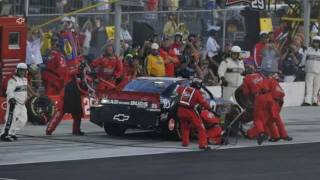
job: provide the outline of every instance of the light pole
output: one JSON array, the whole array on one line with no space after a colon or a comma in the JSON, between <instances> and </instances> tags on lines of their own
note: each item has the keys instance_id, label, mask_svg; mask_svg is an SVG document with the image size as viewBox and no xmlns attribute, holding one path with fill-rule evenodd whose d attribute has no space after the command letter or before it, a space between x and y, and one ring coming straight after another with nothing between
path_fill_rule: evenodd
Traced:
<instances>
[{"instance_id":1,"label":"light pole","mask_svg":"<svg viewBox=\"0 0 320 180\"><path fill-rule=\"evenodd\" d=\"M310 18L311 4L311 0L302 0L303 4L304 12L304 29L305 41L305 45L308 46L309 46L310 36Z\"/></svg>"},{"instance_id":2,"label":"light pole","mask_svg":"<svg viewBox=\"0 0 320 180\"><path fill-rule=\"evenodd\" d=\"M120 55L121 41L120 42L121 32L121 5L119 1L115 2L115 52L118 56Z\"/></svg>"}]
</instances>

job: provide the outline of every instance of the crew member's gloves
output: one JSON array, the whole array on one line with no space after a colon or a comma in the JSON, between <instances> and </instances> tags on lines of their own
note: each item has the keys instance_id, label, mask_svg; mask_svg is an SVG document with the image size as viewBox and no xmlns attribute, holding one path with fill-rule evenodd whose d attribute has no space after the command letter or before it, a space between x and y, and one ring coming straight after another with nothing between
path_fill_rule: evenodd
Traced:
<instances>
[{"instance_id":1,"label":"crew member's gloves","mask_svg":"<svg viewBox=\"0 0 320 180\"><path fill-rule=\"evenodd\" d=\"M115 78L115 82L117 85L121 83L124 78L122 75L121 77L117 78Z\"/></svg>"},{"instance_id":2,"label":"crew member's gloves","mask_svg":"<svg viewBox=\"0 0 320 180\"><path fill-rule=\"evenodd\" d=\"M224 86L228 86L228 83L224 77L222 77L220 78L221 82L221 85Z\"/></svg>"},{"instance_id":3,"label":"crew member's gloves","mask_svg":"<svg viewBox=\"0 0 320 180\"><path fill-rule=\"evenodd\" d=\"M9 101L10 104L16 104L16 100L14 98L10 98Z\"/></svg>"}]
</instances>

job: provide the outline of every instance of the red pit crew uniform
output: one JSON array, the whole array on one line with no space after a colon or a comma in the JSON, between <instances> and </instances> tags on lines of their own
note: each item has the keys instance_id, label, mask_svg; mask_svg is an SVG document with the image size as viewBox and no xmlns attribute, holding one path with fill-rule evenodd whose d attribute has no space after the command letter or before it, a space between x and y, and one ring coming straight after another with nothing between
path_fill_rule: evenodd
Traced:
<instances>
[{"instance_id":1,"label":"red pit crew uniform","mask_svg":"<svg viewBox=\"0 0 320 180\"><path fill-rule=\"evenodd\" d=\"M270 89L272 94L273 101L272 102L270 119L268 120L267 124L273 124L268 126L270 128L275 128L273 129L269 129L271 137L276 139L281 137L283 139L288 137L288 134L282 119L280 115L281 110L283 103L283 99L285 95L283 90L280 85L276 79L270 77L269 79L268 77Z\"/></svg>"},{"instance_id":2,"label":"red pit crew uniform","mask_svg":"<svg viewBox=\"0 0 320 180\"><path fill-rule=\"evenodd\" d=\"M222 128L219 126L220 122L220 119L217 117L211 112L207 110L202 110L200 115L202 119L204 124L205 124L207 130L208 142L211 144L218 145L222 144L222 140L221 136L222 132Z\"/></svg>"},{"instance_id":3,"label":"red pit crew uniform","mask_svg":"<svg viewBox=\"0 0 320 180\"><path fill-rule=\"evenodd\" d=\"M182 132L182 145L184 146L188 146L189 144L190 138L189 140L190 132L190 126L189 124L191 123L198 133L198 139L199 148L205 148L208 146L206 130L199 115L200 114L197 114L195 109L194 109L196 105L200 105L205 109L209 110L210 106L204 98L201 93L200 90L190 87L184 87L180 86L177 90L178 95L179 93L180 100L179 98L178 109L178 117L180 120Z\"/></svg>"},{"instance_id":4,"label":"red pit crew uniform","mask_svg":"<svg viewBox=\"0 0 320 180\"><path fill-rule=\"evenodd\" d=\"M67 67L64 56L63 54L57 51L53 50L50 55L47 62L46 67L42 75L42 77L44 81L45 88L45 92L47 96L54 95L60 95L63 97L64 88L66 81L65 83L67 76Z\"/></svg>"},{"instance_id":5,"label":"red pit crew uniform","mask_svg":"<svg viewBox=\"0 0 320 180\"><path fill-rule=\"evenodd\" d=\"M59 98L58 103L56 106L56 111L52 118L49 122L47 126L46 133L47 135L51 135L61 121L65 113L71 113L72 116L74 121L73 122L73 127L72 134L75 135L83 135L83 133L80 128L82 115L83 115L82 111L81 102L81 94L77 86L77 83L76 76L79 72L79 68L80 62L81 57L77 57L75 60L71 61L67 61L66 65L66 69L67 73L65 74L64 85L60 92L60 100ZM62 65L62 66L60 70L63 72L61 69L64 69L64 64L59 63ZM56 70L59 70L59 68L56 68Z\"/></svg>"},{"instance_id":6,"label":"red pit crew uniform","mask_svg":"<svg viewBox=\"0 0 320 180\"><path fill-rule=\"evenodd\" d=\"M267 122L269 114L269 108L272 104L272 97L270 92L269 85L268 81L266 80L264 76L258 73L253 73L255 74L250 74L245 77L241 88L242 88L243 93L246 97L255 99L254 100L253 115L253 120L254 126L250 129L248 130L247 134L249 138L255 138L260 134L265 133L265 131L264 124Z\"/></svg>"},{"instance_id":7,"label":"red pit crew uniform","mask_svg":"<svg viewBox=\"0 0 320 180\"><path fill-rule=\"evenodd\" d=\"M98 94L105 92L108 90L113 89L115 88L116 84L115 80L120 78L123 74L123 67L122 60L121 60L117 57L113 57L109 58L105 57L101 57L91 63L92 68L98 68L97 74L99 81L99 82L96 89Z\"/></svg>"}]
</instances>

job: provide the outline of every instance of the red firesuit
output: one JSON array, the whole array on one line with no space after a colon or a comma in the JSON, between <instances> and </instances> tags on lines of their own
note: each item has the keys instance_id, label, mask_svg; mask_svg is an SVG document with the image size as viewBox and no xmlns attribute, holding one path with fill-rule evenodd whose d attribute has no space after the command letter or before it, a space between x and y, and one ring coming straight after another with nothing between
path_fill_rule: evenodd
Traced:
<instances>
[{"instance_id":1,"label":"red firesuit","mask_svg":"<svg viewBox=\"0 0 320 180\"><path fill-rule=\"evenodd\" d=\"M120 59L116 56L111 57L107 57L103 56L95 60L91 63L92 68L97 68L97 75L99 82L96 89L98 94L105 92L108 90L113 89L116 87L116 80L122 77L123 73L123 67L122 60Z\"/></svg>"},{"instance_id":2,"label":"red firesuit","mask_svg":"<svg viewBox=\"0 0 320 180\"><path fill-rule=\"evenodd\" d=\"M200 114L204 124L205 124L207 131L208 141L209 143L217 145L222 144L222 140L221 136L222 132L222 128L219 126L220 122L220 119L213 114L213 113L207 110L202 110Z\"/></svg>"},{"instance_id":3,"label":"red firesuit","mask_svg":"<svg viewBox=\"0 0 320 180\"><path fill-rule=\"evenodd\" d=\"M178 104L178 117L180 120L182 132L182 145L185 146L189 146L190 126L189 124L191 123L198 133L198 138L199 148L207 148L208 146L206 130L199 115L195 109L195 106L199 104L203 108L209 110L210 106L200 92L201 91L192 87L184 87L180 86L177 90L177 92L180 98Z\"/></svg>"},{"instance_id":4,"label":"red firesuit","mask_svg":"<svg viewBox=\"0 0 320 180\"><path fill-rule=\"evenodd\" d=\"M45 92L47 96L54 95L62 95L63 97L64 87L66 83L67 73L67 67L64 56L61 52L54 50L52 50L50 56L48 57L48 61L46 65L46 69L44 71L42 75L42 78L44 82L45 88Z\"/></svg>"},{"instance_id":5,"label":"red firesuit","mask_svg":"<svg viewBox=\"0 0 320 180\"><path fill-rule=\"evenodd\" d=\"M285 95L283 90L278 82L275 78L269 77L268 79L271 92L273 100L272 106L270 107L271 109L271 114L267 123L270 124L274 124L270 126L274 128L275 129L269 129L271 134L270 134L272 138L276 139L282 137L280 138L284 139L288 137L288 134L282 119L280 115L281 110L283 103L283 99ZM273 125L275 124L276 126Z\"/></svg>"},{"instance_id":6,"label":"red firesuit","mask_svg":"<svg viewBox=\"0 0 320 180\"><path fill-rule=\"evenodd\" d=\"M247 97L253 99L254 104L253 111L253 120L254 126L250 129L248 130L247 134L249 138L255 138L259 135L265 133L265 125L268 119L269 112L269 108L272 104L272 98L269 87L269 83L263 75L259 73L253 73L255 74L250 74L245 77L241 89L242 87L243 95Z\"/></svg>"},{"instance_id":7,"label":"red firesuit","mask_svg":"<svg viewBox=\"0 0 320 180\"><path fill-rule=\"evenodd\" d=\"M62 56L57 51L53 51L51 55L54 58L49 61L45 70L49 74L51 70L53 74L57 74L61 73L61 77L56 79L59 83L63 84L62 88L57 91L59 96L58 102L56 106L56 111L55 113L49 122L47 126L46 133L47 135L51 135L54 131L61 121L65 113L71 113L73 120L73 126L72 135L84 135L80 128L82 115L81 99L81 95L79 90L76 84L77 84L75 76L79 73L79 68L81 57L77 57L72 61L68 61L65 63L61 58ZM52 83L54 88L54 81L45 86L49 88L46 92L48 93L55 92L50 90ZM47 76L50 77L55 77L53 76ZM61 78L64 77L64 79Z\"/></svg>"}]
</instances>

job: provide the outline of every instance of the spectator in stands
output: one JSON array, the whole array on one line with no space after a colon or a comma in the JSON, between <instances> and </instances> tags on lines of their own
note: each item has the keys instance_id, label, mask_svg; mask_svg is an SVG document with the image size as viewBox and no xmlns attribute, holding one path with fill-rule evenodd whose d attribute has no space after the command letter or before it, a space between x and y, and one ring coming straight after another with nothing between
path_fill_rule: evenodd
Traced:
<instances>
[{"instance_id":1,"label":"spectator in stands","mask_svg":"<svg viewBox=\"0 0 320 180\"><path fill-rule=\"evenodd\" d=\"M192 55L192 46L189 44L187 44L184 49L182 53L181 60L181 64L177 70L177 76L180 76L184 78L188 78L195 77L197 74L197 70L200 71L200 69L198 66L198 62L194 58ZM200 79L203 79L203 75L202 78Z\"/></svg>"},{"instance_id":2,"label":"spectator in stands","mask_svg":"<svg viewBox=\"0 0 320 180\"><path fill-rule=\"evenodd\" d=\"M170 11L174 11L178 10L179 6L179 0L167 0L168 10Z\"/></svg>"},{"instance_id":3,"label":"spectator in stands","mask_svg":"<svg viewBox=\"0 0 320 180\"><path fill-rule=\"evenodd\" d=\"M107 39L105 31L105 29L101 23L101 19L99 17L95 17L94 20L94 27L92 33L92 38L90 42L90 49L89 53L93 56L94 59L100 55L101 55L103 51L102 51L101 47L102 47L107 43ZM109 38L111 38L110 36Z\"/></svg>"},{"instance_id":4,"label":"spectator in stands","mask_svg":"<svg viewBox=\"0 0 320 180\"><path fill-rule=\"evenodd\" d=\"M180 53L182 49L183 45L182 38L183 37L182 33L178 32L176 32L174 36L174 41L171 46L170 48L173 49L174 52L176 56L180 56L181 55Z\"/></svg>"},{"instance_id":5,"label":"spectator in stands","mask_svg":"<svg viewBox=\"0 0 320 180\"><path fill-rule=\"evenodd\" d=\"M171 41L169 40L171 39L166 39L162 42L160 50L160 55L162 58L165 64L165 69L167 78L168 77L174 77L175 75L175 66L176 68L179 64L180 63L178 58L176 54L177 54L175 50L175 49L170 48Z\"/></svg>"},{"instance_id":6,"label":"spectator in stands","mask_svg":"<svg viewBox=\"0 0 320 180\"><path fill-rule=\"evenodd\" d=\"M83 45L82 43L83 51L83 55L87 56L88 54L89 56L90 44L92 37L92 32L93 26L90 20L89 20L83 25L82 30L82 32L85 37L84 38Z\"/></svg>"},{"instance_id":7,"label":"spectator in stands","mask_svg":"<svg viewBox=\"0 0 320 180\"><path fill-rule=\"evenodd\" d=\"M173 37L178 30L178 28L177 19L175 15L171 14L171 16L170 14L168 20L165 24L163 29L163 33L165 36L171 38L169 37Z\"/></svg>"},{"instance_id":8,"label":"spectator in stands","mask_svg":"<svg viewBox=\"0 0 320 180\"><path fill-rule=\"evenodd\" d=\"M200 63L200 71L199 75L201 76L199 76L203 81L204 85L208 86L212 86L217 85L219 84L219 80L217 76L215 76L213 72L209 67L209 62L206 60L205 60Z\"/></svg>"},{"instance_id":9,"label":"spectator in stands","mask_svg":"<svg viewBox=\"0 0 320 180\"><path fill-rule=\"evenodd\" d=\"M291 44L286 50L282 56L282 68L282 72L284 76L284 82L294 82L300 70L301 70L300 65L302 61L303 55L299 53L299 49L298 48L295 44Z\"/></svg>"},{"instance_id":10,"label":"spectator in stands","mask_svg":"<svg viewBox=\"0 0 320 180\"><path fill-rule=\"evenodd\" d=\"M273 42L269 42L269 44L268 42L263 50L262 48L261 55L262 58L261 63L261 68L268 71L269 72L278 72L280 59L281 57L280 53L276 48L274 43Z\"/></svg>"},{"instance_id":11,"label":"spectator in stands","mask_svg":"<svg viewBox=\"0 0 320 180\"><path fill-rule=\"evenodd\" d=\"M219 44L217 43L216 39L217 29L212 28L214 29L210 29L209 33L209 37L206 44L207 60L208 58L210 68L211 68L216 75L217 75L217 71L219 66L220 60L221 60L219 56L220 50L221 49Z\"/></svg>"},{"instance_id":12,"label":"spectator in stands","mask_svg":"<svg viewBox=\"0 0 320 180\"><path fill-rule=\"evenodd\" d=\"M145 61L145 66L147 71L147 75L149 76L158 77L164 77L166 73L165 72L165 65L163 60L159 54L159 46L157 43L153 43L151 46L151 54L147 56L147 57Z\"/></svg>"},{"instance_id":13,"label":"spectator in stands","mask_svg":"<svg viewBox=\"0 0 320 180\"><path fill-rule=\"evenodd\" d=\"M255 67L258 68L260 68L262 60L262 52L265 47L267 42L269 41L268 36L268 32L266 32L262 31L261 33L260 31L260 38L259 42L255 45L253 52L254 59L255 63Z\"/></svg>"},{"instance_id":14,"label":"spectator in stands","mask_svg":"<svg viewBox=\"0 0 320 180\"><path fill-rule=\"evenodd\" d=\"M44 36L42 30L37 28L33 28L35 27L31 28L29 32L28 31L28 36L26 50L26 64L30 66L32 64L39 65L43 64L43 61L41 53L41 49L43 37Z\"/></svg>"}]
</instances>

